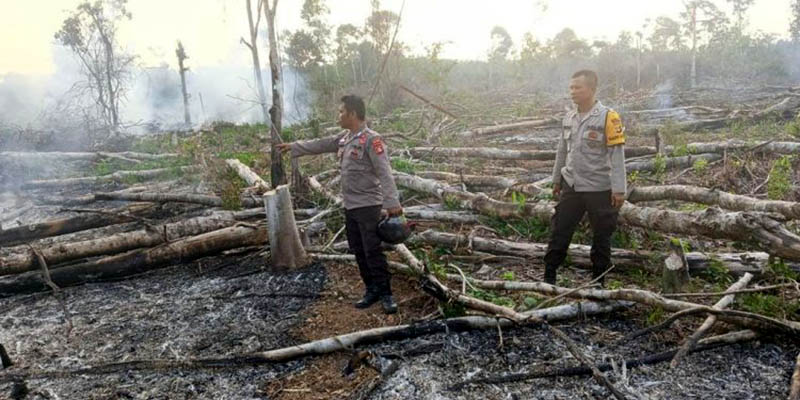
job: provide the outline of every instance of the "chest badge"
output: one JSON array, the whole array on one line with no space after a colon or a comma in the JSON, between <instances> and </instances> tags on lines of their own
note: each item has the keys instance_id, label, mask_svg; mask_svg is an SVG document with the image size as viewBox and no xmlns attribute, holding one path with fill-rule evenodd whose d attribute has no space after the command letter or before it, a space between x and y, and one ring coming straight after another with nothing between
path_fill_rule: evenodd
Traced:
<instances>
[{"instance_id":1,"label":"chest badge","mask_svg":"<svg viewBox=\"0 0 800 400\"><path fill-rule=\"evenodd\" d=\"M599 136L599 133L596 131L589 131L588 134L588 138L592 140L597 140Z\"/></svg>"}]
</instances>

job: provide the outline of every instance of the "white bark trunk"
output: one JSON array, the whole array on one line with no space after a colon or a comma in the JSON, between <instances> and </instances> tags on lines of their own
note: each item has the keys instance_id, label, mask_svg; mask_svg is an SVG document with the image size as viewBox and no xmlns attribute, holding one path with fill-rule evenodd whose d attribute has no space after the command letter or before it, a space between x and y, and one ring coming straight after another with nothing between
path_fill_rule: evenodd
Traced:
<instances>
[{"instance_id":1,"label":"white bark trunk","mask_svg":"<svg viewBox=\"0 0 800 400\"><path fill-rule=\"evenodd\" d=\"M263 196L269 234L271 259L273 268L282 269L291 269L303 267L308 264L308 258L301 241L294 217L291 196L288 185L282 185L267 193Z\"/></svg>"},{"instance_id":2,"label":"white bark trunk","mask_svg":"<svg viewBox=\"0 0 800 400\"><path fill-rule=\"evenodd\" d=\"M249 186L254 187L261 193L270 189L270 185L257 174L248 167L236 159L226 159L225 161L227 165L237 173Z\"/></svg>"}]
</instances>

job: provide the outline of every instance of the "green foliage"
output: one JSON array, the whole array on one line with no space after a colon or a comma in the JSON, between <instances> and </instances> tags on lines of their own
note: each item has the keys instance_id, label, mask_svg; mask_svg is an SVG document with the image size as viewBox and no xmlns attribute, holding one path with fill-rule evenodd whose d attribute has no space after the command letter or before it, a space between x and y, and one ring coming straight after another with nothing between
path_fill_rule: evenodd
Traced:
<instances>
[{"instance_id":1,"label":"green foliage","mask_svg":"<svg viewBox=\"0 0 800 400\"><path fill-rule=\"evenodd\" d=\"M769 262L767 266L767 270L769 274L776 278L780 278L794 280L800 280L800 274L799 274L788 266L783 260L777 257L770 257Z\"/></svg>"},{"instance_id":2,"label":"green foliage","mask_svg":"<svg viewBox=\"0 0 800 400\"><path fill-rule=\"evenodd\" d=\"M606 285L609 290L616 290L620 289L624 286L622 282L618 280L613 279L608 281Z\"/></svg>"},{"instance_id":3,"label":"green foliage","mask_svg":"<svg viewBox=\"0 0 800 400\"><path fill-rule=\"evenodd\" d=\"M656 325L664 321L666 317L666 313L664 309L658 306L656 306L648 313L646 322L648 326Z\"/></svg>"},{"instance_id":4,"label":"green foliage","mask_svg":"<svg viewBox=\"0 0 800 400\"><path fill-rule=\"evenodd\" d=\"M724 263L718 259L714 258L710 258L709 262L709 266L701 273L704 278L719 285L730 285L733 281L733 277L730 273L730 270L726 267Z\"/></svg>"},{"instance_id":5,"label":"green foliage","mask_svg":"<svg viewBox=\"0 0 800 400\"><path fill-rule=\"evenodd\" d=\"M638 239L634 236L632 232L626 229L618 229L612 234L611 241L612 247L628 249L635 250L641 248L641 244Z\"/></svg>"},{"instance_id":6,"label":"green foliage","mask_svg":"<svg viewBox=\"0 0 800 400\"><path fill-rule=\"evenodd\" d=\"M515 303L512 299L507 297L501 296L493 292L479 289L469 289L467 292L468 295L473 297L479 299L498 305L511 308L515 308Z\"/></svg>"},{"instance_id":7,"label":"green foliage","mask_svg":"<svg viewBox=\"0 0 800 400\"><path fill-rule=\"evenodd\" d=\"M693 163L693 167L692 167L694 172L699 175L706 171L708 166L708 161L704 159L698 159Z\"/></svg>"},{"instance_id":8,"label":"green foliage","mask_svg":"<svg viewBox=\"0 0 800 400\"><path fill-rule=\"evenodd\" d=\"M416 170L416 165L411 160L400 158L392 158L391 161L392 168L393 170L410 174L414 174Z\"/></svg>"},{"instance_id":9,"label":"green foliage","mask_svg":"<svg viewBox=\"0 0 800 400\"><path fill-rule=\"evenodd\" d=\"M532 295L524 297L523 302L524 307L528 310L536 308L539 304L541 304L544 299L541 297L535 295Z\"/></svg>"},{"instance_id":10,"label":"green foliage","mask_svg":"<svg viewBox=\"0 0 800 400\"><path fill-rule=\"evenodd\" d=\"M671 156L672 155L673 157L686 156L690 154L690 152L688 146L685 142L680 144L674 146Z\"/></svg>"},{"instance_id":11,"label":"green foliage","mask_svg":"<svg viewBox=\"0 0 800 400\"><path fill-rule=\"evenodd\" d=\"M519 210L523 210L525 208L526 202L526 197L524 194L514 191L513 191L511 195L512 203L516 204Z\"/></svg>"},{"instance_id":12,"label":"green foliage","mask_svg":"<svg viewBox=\"0 0 800 400\"><path fill-rule=\"evenodd\" d=\"M443 198L442 203L445 210L450 211L456 211L461 209L461 203L456 196L449 195L445 195Z\"/></svg>"},{"instance_id":13,"label":"green foliage","mask_svg":"<svg viewBox=\"0 0 800 400\"><path fill-rule=\"evenodd\" d=\"M653 161L653 174L658 177L659 180L661 180L666 172L666 158L661 154L657 154Z\"/></svg>"},{"instance_id":14,"label":"green foliage","mask_svg":"<svg viewBox=\"0 0 800 400\"><path fill-rule=\"evenodd\" d=\"M513 271L506 271L501 275L501 279L508 281L514 281L515 279L515 275Z\"/></svg>"},{"instance_id":15,"label":"green foliage","mask_svg":"<svg viewBox=\"0 0 800 400\"><path fill-rule=\"evenodd\" d=\"M780 200L785 199L792 189L792 178L793 174L792 165L793 157L788 155L781 157L775 161L769 174L769 180L767 184L767 188L768 198L774 200Z\"/></svg>"},{"instance_id":16,"label":"green foliage","mask_svg":"<svg viewBox=\"0 0 800 400\"><path fill-rule=\"evenodd\" d=\"M446 303L440 303L441 310L445 318L451 318L460 317L466 315L466 308L462 304L453 302Z\"/></svg>"},{"instance_id":17,"label":"green foliage","mask_svg":"<svg viewBox=\"0 0 800 400\"><path fill-rule=\"evenodd\" d=\"M743 310L772 317L784 318L788 315L793 315L800 310L800 303L796 301L787 301L775 295L760 293L745 293L737 296L736 300L741 306Z\"/></svg>"},{"instance_id":18,"label":"green foliage","mask_svg":"<svg viewBox=\"0 0 800 400\"><path fill-rule=\"evenodd\" d=\"M481 219L483 223L496 231L502 236L520 236L532 241L541 241L545 239L549 236L549 224L535 217L525 218L502 218L494 216L483 216Z\"/></svg>"}]
</instances>

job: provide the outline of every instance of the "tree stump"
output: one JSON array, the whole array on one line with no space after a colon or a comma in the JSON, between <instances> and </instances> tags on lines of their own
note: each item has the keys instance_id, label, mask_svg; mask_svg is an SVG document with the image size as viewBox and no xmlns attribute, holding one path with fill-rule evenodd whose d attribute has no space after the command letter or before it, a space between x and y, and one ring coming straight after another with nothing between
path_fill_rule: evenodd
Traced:
<instances>
[{"instance_id":1,"label":"tree stump","mask_svg":"<svg viewBox=\"0 0 800 400\"><path fill-rule=\"evenodd\" d=\"M301 240L295 221L291 197L288 185L282 185L264 194L264 200L271 255L272 267L278 269L292 269L306 266L309 261Z\"/></svg>"},{"instance_id":2,"label":"tree stump","mask_svg":"<svg viewBox=\"0 0 800 400\"><path fill-rule=\"evenodd\" d=\"M665 260L662 272L662 288L664 293L679 293L684 291L683 289L688 282L690 278L688 270L688 263L684 252L682 240L678 239L674 239L669 242L670 253Z\"/></svg>"}]
</instances>

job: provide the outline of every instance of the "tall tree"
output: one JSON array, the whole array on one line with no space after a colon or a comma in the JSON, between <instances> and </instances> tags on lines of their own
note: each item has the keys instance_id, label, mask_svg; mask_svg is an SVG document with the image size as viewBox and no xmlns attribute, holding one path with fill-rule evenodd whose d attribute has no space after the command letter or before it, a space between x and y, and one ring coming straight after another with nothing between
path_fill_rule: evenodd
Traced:
<instances>
[{"instance_id":1,"label":"tall tree","mask_svg":"<svg viewBox=\"0 0 800 400\"><path fill-rule=\"evenodd\" d=\"M121 121L120 106L130 80L130 72L136 57L123 53L117 42L117 27L120 22L131 19L131 14L125 7L127 0L97 0L93 2L86 1L78 5L77 9L63 21L61 29L55 33L55 38L58 43L69 48L77 58L87 79L86 85L93 96L98 113L106 128L113 134L118 134Z\"/></svg>"},{"instance_id":2,"label":"tall tree","mask_svg":"<svg viewBox=\"0 0 800 400\"><path fill-rule=\"evenodd\" d=\"M330 52L329 36L332 30L325 20L329 11L323 0L305 0L301 12L301 18L304 23L304 27L288 35L288 44L286 51L289 61L293 67L301 69L307 69L315 65L322 65L325 61Z\"/></svg>"},{"instance_id":3,"label":"tall tree","mask_svg":"<svg viewBox=\"0 0 800 400\"><path fill-rule=\"evenodd\" d=\"M736 19L736 27L737 31L741 34L746 26L746 21L745 19L747 10L754 4L755 0L725 0L733 7L733 13Z\"/></svg>"},{"instance_id":4,"label":"tall tree","mask_svg":"<svg viewBox=\"0 0 800 400\"><path fill-rule=\"evenodd\" d=\"M513 42L511 37L507 30L501 26L494 26L490 33L491 43L488 55L489 60L493 62L503 61L507 58L513 45Z\"/></svg>"},{"instance_id":5,"label":"tall tree","mask_svg":"<svg viewBox=\"0 0 800 400\"><path fill-rule=\"evenodd\" d=\"M261 10L263 6L263 0L258 0L257 7L254 20L252 4L251 0L246 0L245 4L247 13L249 28L250 40L248 41L243 38L239 39L241 43L248 47L251 53L253 64L255 82L258 98L259 105L262 111L263 120L267 125L271 125L271 120L267 103L267 99L262 76L259 52L257 43L258 37L258 30L260 23Z\"/></svg>"},{"instance_id":6,"label":"tall tree","mask_svg":"<svg viewBox=\"0 0 800 400\"><path fill-rule=\"evenodd\" d=\"M699 43L703 34L713 35L717 31L724 28L727 22L727 19L723 12L717 8L715 4L708 0L684 0L684 11L680 14L684 22L684 28L690 39L691 47L691 60L690 83L692 88L696 87L697 81L696 61Z\"/></svg>"},{"instance_id":7,"label":"tall tree","mask_svg":"<svg viewBox=\"0 0 800 400\"><path fill-rule=\"evenodd\" d=\"M272 6L270 6L269 0L263 0L265 17L268 25L269 58L272 86L272 105L269 111L272 123L271 130L271 137L272 141L271 150L271 183L274 188L286 183L285 173L283 168L281 154L276 145L282 142L280 134L282 130L283 100L281 64L278 51L278 42L276 32L275 19L278 0L273 0ZM293 161L293 175L298 181L294 184L301 184L297 163Z\"/></svg>"},{"instance_id":8,"label":"tall tree","mask_svg":"<svg viewBox=\"0 0 800 400\"><path fill-rule=\"evenodd\" d=\"M800 45L800 0L793 0L791 5L792 11L792 20L790 26L790 32L793 42Z\"/></svg>"},{"instance_id":9,"label":"tall tree","mask_svg":"<svg viewBox=\"0 0 800 400\"><path fill-rule=\"evenodd\" d=\"M184 66L184 60L188 58L181 42L179 40L177 44L176 55L178 59L179 71L181 82L182 93L184 106L184 111L185 123L189 128L191 125L191 119L188 102L189 96L187 92L185 73L190 69Z\"/></svg>"}]
</instances>

